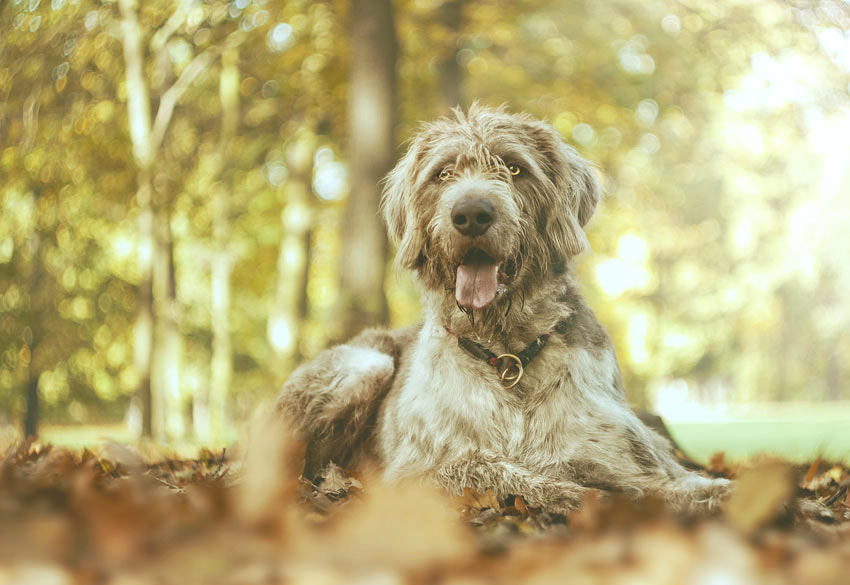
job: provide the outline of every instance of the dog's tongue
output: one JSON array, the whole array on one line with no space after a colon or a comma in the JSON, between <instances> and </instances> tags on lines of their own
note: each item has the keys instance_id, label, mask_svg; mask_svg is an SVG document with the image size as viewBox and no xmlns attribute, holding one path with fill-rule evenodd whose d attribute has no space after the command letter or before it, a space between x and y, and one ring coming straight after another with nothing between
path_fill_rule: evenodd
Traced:
<instances>
[{"instance_id":1,"label":"dog's tongue","mask_svg":"<svg viewBox=\"0 0 850 585\"><path fill-rule=\"evenodd\" d=\"M470 263L459 265L457 269L456 282L456 299L459 305L466 309L480 309L492 302L496 294L497 288L498 265L493 263Z\"/></svg>"}]
</instances>

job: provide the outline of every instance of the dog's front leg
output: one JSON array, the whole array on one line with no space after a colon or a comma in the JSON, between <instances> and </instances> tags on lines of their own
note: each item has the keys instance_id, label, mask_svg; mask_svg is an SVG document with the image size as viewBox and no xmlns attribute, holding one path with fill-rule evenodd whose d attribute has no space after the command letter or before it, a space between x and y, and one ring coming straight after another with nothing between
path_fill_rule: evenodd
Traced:
<instances>
[{"instance_id":1,"label":"dog's front leg","mask_svg":"<svg viewBox=\"0 0 850 585\"><path fill-rule=\"evenodd\" d=\"M597 480L634 497L649 495L659 496L672 510L689 514L697 514L716 511L732 490L731 481L720 478L709 478L685 469L674 457L672 447L668 441L641 423L630 411L620 431L612 437L612 443L601 456L597 455L591 474L591 481Z\"/></svg>"},{"instance_id":2,"label":"dog's front leg","mask_svg":"<svg viewBox=\"0 0 850 585\"><path fill-rule=\"evenodd\" d=\"M664 438L638 421L633 422L637 425L627 429L626 439L629 446L629 452L644 474L660 482L660 487L653 490L672 509L689 514L711 513L719 510L721 505L731 492L733 485L729 480L722 478L710 478L684 468L674 457L672 445Z\"/></svg>"},{"instance_id":3,"label":"dog's front leg","mask_svg":"<svg viewBox=\"0 0 850 585\"><path fill-rule=\"evenodd\" d=\"M377 330L366 330L349 342L323 351L311 361L298 367L283 386L277 399L276 409L285 416L291 433L307 443L304 476L312 479L327 462L331 460L340 465L353 465L356 451L363 446L373 418L393 379L399 348L398 341L392 332Z\"/></svg>"},{"instance_id":4,"label":"dog's front leg","mask_svg":"<svg viewBox=\"0 0 850 585\"><path fill-rule=\"evenodd\" d=\"M509 495L520 495L530 506L541 507L549 512L565 513L578 507L587 489L572 481L565 479L553 479L541 474L536 474L526 469L521 465L507 459L481 453L475 453L440 467L435 474L435 478L439 484L453 495L461 495L464 488L470 488L481 493L489 489L501 500Z\"/></svg>"}]
</instances>

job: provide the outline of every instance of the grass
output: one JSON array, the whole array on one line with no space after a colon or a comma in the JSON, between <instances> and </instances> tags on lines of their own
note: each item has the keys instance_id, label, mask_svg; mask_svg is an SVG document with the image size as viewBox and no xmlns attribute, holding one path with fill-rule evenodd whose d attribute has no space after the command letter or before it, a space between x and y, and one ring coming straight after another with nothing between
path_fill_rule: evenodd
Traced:
<instances>
[{"instance_id":1,"label":"grass","mask_svg":"<svg viewBox=\"0 0 850 585\"><path fill-rule=\"evenodd\" d=\"M729 459L737 460L761 453L772 453L793 461L804 461L811 460L820 455L829 460L850 461L850 421L839 422L803 421L738 421L700 423L678 423L669 425L671 433L684 450L693 458L706 463L712 454L722 450Z\"/></svg>"},{"instance_id":2,"label":"grass","mask_svg":"<svg viewBox=\"0 0 850 585\"><path fill-rule=\"evenodd\" d=\"M700 420L689 419L679 420L669 417L665 419L672 435L689 455L700 462L706 462L713 453L723 451L730 460L738 460L762 453L774 454L793 461L810 461L819 455L829 460L850 462L850 402L830 403L793 403L748 405L725 409L725 412L707 414Z\"/></svg>"},{"instance_id":3,"label":"grass","mask_svg":"<svg viewBox=\"0 0 850 585\"><path fill-rule=\"evenodd\" d=\"M44 425L39 432L41 442L54 444L72 449L79 449L101 444L106 441L114 441L124 443L134 442L134 437L125 424L115 423L116 424L92 425Z\"/></svg>"}]
</instances>

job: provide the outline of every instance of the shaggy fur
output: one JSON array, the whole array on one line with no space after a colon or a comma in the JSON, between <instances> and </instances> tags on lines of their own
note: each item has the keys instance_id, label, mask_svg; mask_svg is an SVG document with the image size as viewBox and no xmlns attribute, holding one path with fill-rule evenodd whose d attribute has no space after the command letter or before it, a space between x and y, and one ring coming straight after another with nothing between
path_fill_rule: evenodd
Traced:
<instances>
[{"instance_id":1,"label":"shaggy fur","mask_svg":"<svg viewBox=\"0 0 850 585\"><path fill-rule=\"evenodd\" d=\"M612 343L579 293L572 272L573 258L588 246L583 230L599 202L600 190L588 164L547 125L528 116L474 106L468 111L424 126L386 182L382 209L392 238L398 245L397 264L414 272L423 292L424 324L401 331L368 330L347 343L325 351L296 370L279 395L278 408L297 424L297 433L309 443L305 474L312 477L328 459L347 466L361 465L363 456L376 459L388 480L420 475L432 478L454 495L466 488L493 491L497 496L520 495L530 504L561 512L577 506L588 487L605 488L633 496L658 495L676 510L689 512L714 509L729 489L728 481L706 478L682 468L673 457L669 443L641 423L628 407ZM506 390L494 368L460 349L456 335L475 340L496 354L517 353L545 332L553 332L545 349L528 365L518 386ZM498 292L482 307L472 307L460 289L462 265L469 264L473 253L498 266ZM467 234L458 226L457 206L469 201L484 201L488 226L482 233Z\"/></svg>"}]
</instances>

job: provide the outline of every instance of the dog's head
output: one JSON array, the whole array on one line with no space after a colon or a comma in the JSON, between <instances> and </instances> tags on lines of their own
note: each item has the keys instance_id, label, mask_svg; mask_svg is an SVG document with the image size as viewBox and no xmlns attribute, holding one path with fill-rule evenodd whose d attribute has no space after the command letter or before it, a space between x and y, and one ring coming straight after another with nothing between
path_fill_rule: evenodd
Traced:
<instances>
[{"instance_id":1,"label":"dog's head","mask_svg":"<svg viewBox=\"0 0 850 585\"><path fill-rule=\"evenodd\" d=\"M513 291L526 290L540 280L563 273L569 258L581 252L588 245L582 227L588 222L598 203L600 190L587 162L548 125L525 115L474 106L465 114L458 110L452 119L445 118L424 126L404 156L387 177L382 205L391 238L398 244L398 264L415 271L420 280L431 290L453 290L456 302L464 311L479 310L509 298Z\"/></svg>"}]
</instances>

